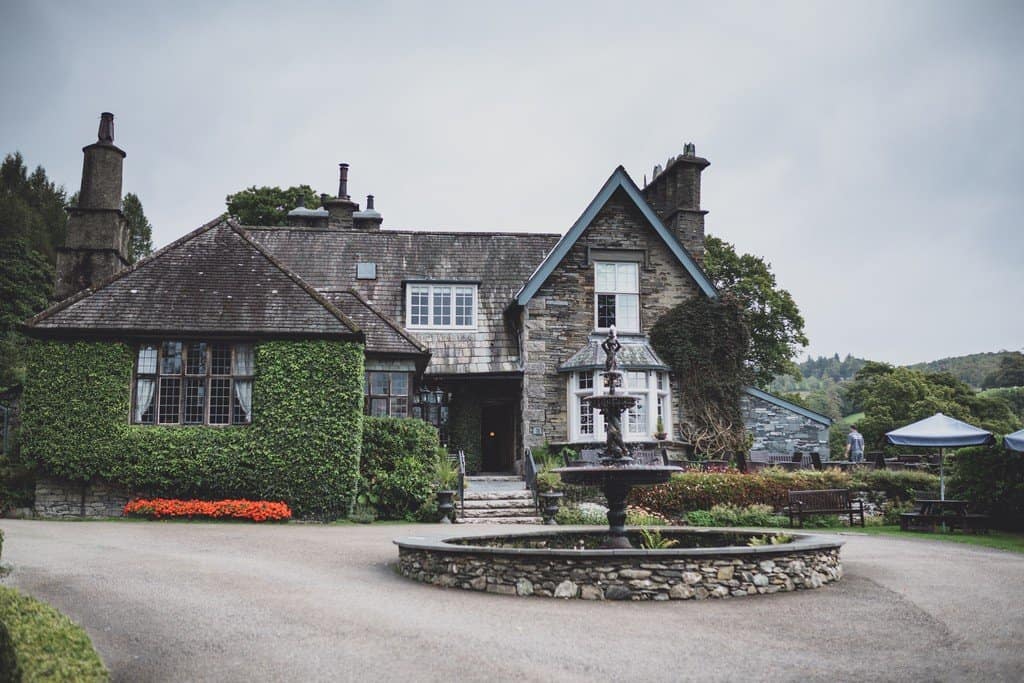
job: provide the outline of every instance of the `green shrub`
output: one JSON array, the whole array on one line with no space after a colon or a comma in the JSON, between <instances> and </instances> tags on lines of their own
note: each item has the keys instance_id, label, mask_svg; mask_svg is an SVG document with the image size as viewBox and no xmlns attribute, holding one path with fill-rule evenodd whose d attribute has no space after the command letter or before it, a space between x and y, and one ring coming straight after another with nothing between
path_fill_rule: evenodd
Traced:
<instances>
[{"instance_id":1,"label":"green shrub","mask_svg":"<svg viewBox=\"0 0 1024 683\"><path fill-rule=\"evenodd\" d=\"M915 491L939 490L939 476L925 472L912 471L871 470L855 470L851 476L851 488L858 490L874 491L884 493L886 498L904 500L913 500Z\"/></svg>"},{"instance_id":2,"label":"green shrub","mask_svg":"<svg viewBox=\"0 0 1024 683\"><path fill-rule=\"evenodd\" d=\"M608 522L607 517L605 513L595 508L590 508L582 509L578 507L570 506L561 506L555 518L559 525L596 525L607 526Z\"/></svg>"},{"instance_id":3,"label":"green shrub","mask_svg":"<svg viewBox=\"0 0 1024 683\"><path fill-rule=\"evenodd\" d=\"M110 677L84 629L53 608L7 587L0 587L0 680L56 683L70 681L86 683L108 681Z\"/></svg>"},{"instance_id":4,"label":"green shrub","mask_svg":"<svg viewBox=\"0 0 1024 683\"><path fill-rule=\"evenodd\" d=\"M900 514L907 512L912 512L917 508L916 504L910 501L894 500L888 500L882 506L882 516L883 524L888 525L896 525L900 523Z\"/></svg>"},{"instance_id":5,"label":"green shrub","mask_svg":"<svg viewBox=\"0 0 1024 683\"><path fill-rule=\"evenodd\" d=\"M989 447L977 447L960 449L952 459L951 475L947 481L947 494L971 501L979 512L991 515L993 527L1017 530L1024 530L1024 454L1006 451L1000 444Z\"/></svg>"},{"instance_id":6,"label":"green shrub","mask_svg":"<svg viewBox=\"0 0 1024 683\"><path fill-rule=\"evenodd\" d=\"M298 516L338 517L347 512L357 489L363 415L363 348L358 343L319 341L269 341L256 345L251 426L144 426L128 424L133 353L125 343L33 341L26 350L27 374L22 400L21 450L23 459L33 460L50 474L78 481L104 479L166 497L219 499L236 498L286 501Z\"/></svg>"},{"instance_id":7,"label":"green shrub","mask_svg":"<svg viewBox=\"0 0 1024 683\"><path fill-rule=\"evenodd\" d=\"M692 526L722 526L726 527L743 526L781 526L788 523L787 519L774 513L769 505L756 504L744 507L727 504L714 505L709 511L694 511L687 514L687 521Z\"/></svg>"},{"instance_id":8,"label":"green shrub","mask_svg":"<svg viewBox=\"0 0 1024 683\"><path fill-rule=\"evenodd\" d=\"M434 482L439 459L448 457L440 452L437 429L423 420L386 417L366 417L364 423L362 458L360 462L361 490L373 494L379 517L389 519L399 519L413 516L418 508L434 497L435 488Z\"/></svg>"}]
</instances>

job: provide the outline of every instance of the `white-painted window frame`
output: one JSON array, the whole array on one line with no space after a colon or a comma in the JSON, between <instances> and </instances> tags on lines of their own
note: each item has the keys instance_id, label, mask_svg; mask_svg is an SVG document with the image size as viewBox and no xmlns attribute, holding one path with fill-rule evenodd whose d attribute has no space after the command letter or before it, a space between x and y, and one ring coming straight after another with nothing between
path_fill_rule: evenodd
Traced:
<instances>
[{"instance_id":1,"label":"white-painted window frame","mask_svg":"<svg viewBox=\"0 0 1024 683\"><path fill-rule=\"evenodd\" d=\"M595 331L606 332L610 327L599 327L599 296L615 296L616 320L615 325L618 332L623 333L640 333L642 329L641 321L640 280L641 263L634 261L595 260L593 264L594 278L593 317ZM624 297L635 297L635 329L621 322L619 312L622 308L620 301ZM602 266L614 266L616 273L616 280L615 287L611 290L601 287L599 275ZM634 281L632 285L627 287L620 285L618 272L622 266L631 266L634 270Z\"/></svg>"},{"instance_id":2,"label":"white-painted window frame","mask_svg":"<svg viewBox=\"0 0 1024 683\"><path fill-rule=\"evenodd\" d=\"M646 387L629 386L629 370L624 378L628 385L616 391L643 398L645 431L636 430L635 419L631 430L630 412L622 414L624 437L625 442L641 442L654 440L659 411L657 407L662 406L662 416L664 431L672 434L671 384L668 372L653 370L636 371L646 375ZM582 399L587 396L604 394L608 391L603 385L601 372L596 370L569 373L567 383L568 441L575 443L602 442L606 439L603 417L597 410L593 411L593 433L581 432ZM580 374L593 376L593 388L580 389Z\"/></svg>"},{"instance_id":3,"label":"white-painted window frame","mask_svg":"<svg viewBox=\"0 0 1024 683\"><path fill-rule=\"evenodd\" d=\"M477 284L460 282L411 282L406 285L406 294L405 298L406 310L406 328L414 330L467 331L474 331L478 328L479 314L479 289ZM469 291L472 295L471 324L456 325L457 317L457 308L456 304L459 294L463 295ZM414 292L423 292L427 292L427 324L413 323L413 312L412 301ZM449 319L448 325L435 323L435 292L447 290L448 311Z\"/></svg>"}]
</instances>

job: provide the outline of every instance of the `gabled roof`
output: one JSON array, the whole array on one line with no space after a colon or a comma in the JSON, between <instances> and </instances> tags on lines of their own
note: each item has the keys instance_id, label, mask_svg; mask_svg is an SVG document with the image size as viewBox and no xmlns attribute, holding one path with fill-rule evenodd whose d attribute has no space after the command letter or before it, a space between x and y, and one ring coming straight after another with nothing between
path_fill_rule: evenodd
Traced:
<instances>
[{"instance_id":1,"label":"gabled roof","mask_svg":"<svg viewBox=\"0 0 1024 683\"><path fill-rule=\"evenodd\" d=\"M619 336L621 347L618 356L618 364L624 370L657 370L670 371L670 367L657 354L644 337L637 337ZM586 345L578 351L557 369L559 373L602 368L605 368L606 354L600 346L606 337L602 336L592 336Z\"/></svg>"},{"instance_id":2,"label":"gabled roof","mask_svg":"<svg viewBox=\"0 0 1024 683\"><path fill-rule=\"evenodd\" d=\"M66 333L84 334L115 333L178 335L198 334L284 336L331 336L362 337L359 326L246 234L231 219L217 218L92 288L84 290L28 320L25 325L27 331L36 335Z\"/></svg>"},{"instance_id":3,"label":"gabled roof","mask_svg":"<svg viewBox=\"0 0 1024 683\"><path fill-rule=\"evenodd\" d=\"M717 291L708 277L688 252L662 223L643 197L639 189L622 166L618 166L582 214L541 263L516 295L517 305L524 306L535 294L617 190L623 190L644 217L706 296L716 299Z\"/></svg>"},{"instance_id":4,"label":"gabled roof","mask_svg":"<svg viewBox=\"0 0 1024 683\"><path fill-rule=\"evenodd\" d=\"M769 393L751 386L744 387L744 392L751 396L765 401L782 408L789 410L821 424L824 426L831 426L833 420L827 416L808 409Z\"/></svg>"},{"instance_id":5,"label":"gabled roof","mask_svg":"<svg viewBox=\"0 0 1024 683\"><path fill-rule=\"evenodd\" d=\"M429 355L429 350L394 321L371 306L358 292L352 289L338 292L323 292L324 296L357 324L365 334L366 351L372 353L392 353L410 355Z\"/></svg>"}]
</instances>

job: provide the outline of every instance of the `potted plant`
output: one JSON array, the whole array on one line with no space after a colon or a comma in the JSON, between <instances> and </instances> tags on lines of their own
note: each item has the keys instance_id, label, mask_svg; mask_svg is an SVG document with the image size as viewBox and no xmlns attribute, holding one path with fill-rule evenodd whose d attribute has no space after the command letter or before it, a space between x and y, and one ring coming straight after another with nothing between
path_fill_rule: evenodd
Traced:
<instances>
[{"instance_id":1,"label":"potted plant","mask_svg":"<svg viewBox=\"0 0 1024 683\"><path fill-rule=\"evenodd\" d=\"M667 436L662 418L659 416L656 422L656 429L655 438L658 440L665 440Z\"/></svg>"},{"instance_id":2,"label":"potted plant","mask_svg":"<svg viewBox=\"0 0 1024 683\"><path fill-rule=\"evenodd\" d=\"M441 514L440 523L451 523L454 510L453 500L458 482L459 473L455 465L446 454L441 454L435 462L434 478L437 489L438 509Z\"/></svg>"}]
</instances>

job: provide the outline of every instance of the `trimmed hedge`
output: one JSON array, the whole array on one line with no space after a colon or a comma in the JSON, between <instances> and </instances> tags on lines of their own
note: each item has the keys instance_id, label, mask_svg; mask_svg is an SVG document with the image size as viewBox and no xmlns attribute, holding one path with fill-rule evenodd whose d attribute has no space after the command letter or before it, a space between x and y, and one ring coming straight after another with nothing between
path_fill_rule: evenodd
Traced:
<instances>
[{"instance_id":1,"label":"trimmed hedge","mask_svg":"<svg viewBox=\"0 0 1024 683\"><path fill-rule=\"evenodd\" d=\"M256 345L253 393L253 424L246 426L142 426L129 424L133 351L123 343L34 341L27 350L28 371L23 393L22 454L56 476L82 481L98 478L173 498L242 498L286 501L298 516L333 517L346 513L356 492L363 417L363 348L356 343L315 340L264 342Z\"/></svg>"},{"instance_id":2,"label":"trimmed hedge","mask_svg":"<svg viewBox=\"0 0 1024 683\"><path fill-rule=\"evenodd\" d=\"M360 466L360 492L366 492L375 506L380 518L399 519L413 516L422 506L434 497L434 467L439 454L439 439L437 429L425 421L416 419L383 417L365 417L363 424L363 445Z\"/></svg>"},{"instance_id":3,"label":"trimmed hedge","mask_svg":"<svg viewBox=\"0 0 1024 683\"><path fill-rule=\"evenodd\" d=\"M960 449L952 459L952 475L947 480L947 489L953 496L972 501L980 511L989 514L994 527L1013 530L1024 530L1024 454L1008 451L1001 444L989 447L976 447Z\"/></svg>"},{"instance_id":4,"label":"trimmed hedge","mask_svg":"<svg viewBox=\"0 0 1024 683\"><path fill-rule=\"evenodd\" d=\"M937 488L939 479L933 475L915 472L858 472L853 475L834 469L827 469L823 471L803 470L797 471L771 470L750 474L735 472L690 472L674 475L668 483L654 487L633 489L629 502L656 512L678 518L689 511L708 510L717 505L730 505L740 507L762 504L778 509L788 504L788 490L844 489L885 491L888 496L908 499L913 490Z\"/></svg>"},{"instance_id":5,"label":"trimmed hedge","mask_svg":"<svg viewBox=\"0 0 1024 683\"><path fill-rule=\"evenodd\" d=\"M85 683L109 681L109 675L85 631L52 607L7 587L0 586L0 680L40 683L72 681Z\"/></svg>"}]
</instances>

